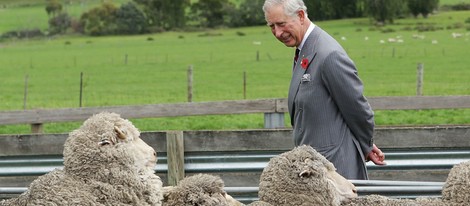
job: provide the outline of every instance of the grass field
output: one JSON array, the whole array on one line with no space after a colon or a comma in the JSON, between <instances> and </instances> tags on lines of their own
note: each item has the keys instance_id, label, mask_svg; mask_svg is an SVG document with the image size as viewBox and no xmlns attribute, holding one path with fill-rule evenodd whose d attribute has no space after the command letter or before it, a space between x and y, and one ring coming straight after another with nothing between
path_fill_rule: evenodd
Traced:
<instances>
[{"instance_id":1,"label":"grass field","mask_svg":"<svg viewBox=\"0 0 470 206\"><path fill-rule=\"evenodd\" d=\"M243 71L247 74L247 99L274 98L286 98L291 73L290 69L293 50L276 41L267 27L252 27L247 28L216 30L189 33L173 32L135 36L103 37L64 36L47 39L33 39L18 41L0 42L0 63L1 67L0 88L0 110L22 110L26 75L28 79L26 109L49 108L78 108L80 72L84 74L83 107L169 103L186 102L186 72L191 64L194 68L194 102L243 99ZM468 52L470 35L464 23L470 16L470 12L437 13L427 19L408 19L398 20L395 25L385 27L395 32L384 33L369 25L367 19L357 19L319 22L315 22L335 37L345 48L358 67L360 77L364 80L366 96L410 96L416 94L416 68L418 63L424 63L424 95L470 95L470 63ZM142 131L153 130L247 129L263 127L263 114L233 115L132 120ZM470 109L454 110L406 111L376 111L376 124L384 125L470 124ZM81 123L45 124L45 133L69 132ZM29 125L0 126L0 134L11 133L29 133ZM417 25L434 25L444 29L431 32L419 32L408 29ZM0 19L12 19L18 14L7 14L1 11ZM388 42L390 38L401 39L402 43ZM452 38L453 33L463 34L461 38ZM7 27L1 23L0 29ZM259 62L255 59L259 52Z\"/></svg>"},{"instance_id":2,"label":"grass field","mask_svg":"<svg viewBox=\"0 0 470 206\"><path fill-rule=\"evenodd\" d=\"M48 16L46 10L45 11L46 0L0 0L0 17L2 17L0 24L0 34L8 31L35 28L46 30L48 27ZM104 0L68 0L66 1L61 1L63 6L63 11L66 11L72 18L79 19L81 14L101 4ZM113 0L111 1L117 4L121 4L133 0Z\"/></svg>"}]
</instances>

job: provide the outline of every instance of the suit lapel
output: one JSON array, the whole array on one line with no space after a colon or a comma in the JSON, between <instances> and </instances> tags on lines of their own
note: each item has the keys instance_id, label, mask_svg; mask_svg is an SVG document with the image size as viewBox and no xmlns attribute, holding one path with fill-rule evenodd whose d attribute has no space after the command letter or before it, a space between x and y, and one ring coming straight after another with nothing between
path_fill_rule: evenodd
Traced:
<instances>
[{"instance_id":1,"label":"suit lapel","mask_svg":"<svg viewBox=\"0 0 470 206\"><path fill-rule=\"evenodd\" d=\"M295 111L294 104L295 98L296 98L301 81L302 76L307 73L311 63L312 63L316 55L316 50L315 46L321 32L321 30L317 25L307 38L301 51L300 52L299 57L294 68L290 84L288 100L288 107L290 111L291 117L291 121L293 121L294 109ZM308 62L304 70L302 66L302 62L305 58Z\"/></svg>"}]
</instances>

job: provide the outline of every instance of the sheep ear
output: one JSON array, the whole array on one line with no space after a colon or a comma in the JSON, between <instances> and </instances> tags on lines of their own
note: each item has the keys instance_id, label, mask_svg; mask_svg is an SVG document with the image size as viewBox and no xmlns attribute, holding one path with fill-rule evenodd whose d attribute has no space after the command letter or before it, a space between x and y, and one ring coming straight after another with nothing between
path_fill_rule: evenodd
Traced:
<instances>
[{"instance_id":1,"label":"sheep ear","mask_svg":"<svg viewBox=\"0 0 470 206\"><path fill-rule=\"evenodd\" d=\"M305 170L299 173L299 177L303 178L307 178L311 176L312 174L312 172L308 170Z\"/></svg>"},{"instance_id":2,"label":"sheep ear","mask_svg":"<svg viewBox=\"0 0 470 206\"><path fill-rule=\"evenodd\" d=\"M116 126L114 126L114 130L115 130L119 139L123 139L123 140L127 139L126 135L123 133L121 129Z\"/></svg>"}]
</instances>

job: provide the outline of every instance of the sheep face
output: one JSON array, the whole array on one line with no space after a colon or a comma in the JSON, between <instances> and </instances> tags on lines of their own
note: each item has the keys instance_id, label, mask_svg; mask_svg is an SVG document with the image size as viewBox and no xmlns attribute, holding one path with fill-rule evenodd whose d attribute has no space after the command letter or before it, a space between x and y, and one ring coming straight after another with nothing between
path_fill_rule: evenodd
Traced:
<instances>
[{"instance_id":1,"label":"sheep face","mask_svg":"<svg viewBox=\"0 0 470 206\"><path fill-rule=\"evenodd\" d=\"M259 195L261 201L267 202L273 205L340 205L342 201L346 201L350 198L358 197L354 185L337 173L333 164L309 146L301 146L278 156L272 158L263 172L261 176Z\"/></svg>"},{"instance_id":2,"label":"sheep face","mask_svg":"<svg viewBox=\"0 0 470 206\"><path fill-rule=\"evenodd\" d=\"M65 170L76 175L91 178L91 174L102 175L102 172L97 172L104 169L111 170L111 168L118 168L125 171L138 171L136 172L146 171L152 174L155 167L157 158L154 149L139 138L140 133L130 121L123 119L117 114L104 112L93 116L86 120L80 128L71 133L64 146L64 162ZM98 176L95 178L104 178Z\"/></svg>"},{"instance_id":3,"label":"sheep face","mask_svg":"<svg viewBox=\"0 0 470 206\"><path fill-rule=\"evenodd\" d=\"M134 159L134 165L138 168L146 168L152 170L156 166L157 158L155 150L147 144L137 136L132 136L131 132L128 136L125 131L120 130L116 125L115 130L119 139L126 143L117 144L116 147L123 147L125 151L129 151L129 155Z\"/></svg>"},{"instance_id":4,"label":"sheep face","mask_svg":"<svg viewBox=\"0 0 470 206\"><path fill-rule=\"evenodd\" d=\"M340 201L344 202L357 197L357 191L354 185L349 181L334 170L328 170L327 173L327 179L332 182L330 183L334 185L335 185L335 189L340 198Z\"/></svg>"},{"instance_id":5,"label":"sheep face","mask_svg":"<svg viewBox=\"0 0 470 206\"><path fill-rule=\"evenodd\" d=\"M357 198L357 191L355 187L352 183L336 172L334 166L328 164L332 164L328 162L327 163L323 162L315 162L311 159L304 159L305 166L304 164L304 170L298 175L302 178L310 178L311 175L315 176L314 173L324 173L315 175L326 178L326 183L334 190L335 196L338 196L341 202L347 201L352 198ZM321 171L314 171L319 170Z\"/></svg>"},{"instance_id":6,"label":"sheep face","mask_svg":"<svg viewBox=\"0 0 470 206\"><path fill-rule=\"evenodd\" d=\"M86 120L80 128L70 133L64 145L64 169L51 172L35 180L30 186L27 193L19 197L15 205L137 205L141 206L160 205L163 197L161 189L162 185L161 179L155 173L153 169L156 161L155 151L139 138L140 132L134 127L130 121L123 119L117 114L104 112L93 116Z\"/></svg>"}]
</instances>

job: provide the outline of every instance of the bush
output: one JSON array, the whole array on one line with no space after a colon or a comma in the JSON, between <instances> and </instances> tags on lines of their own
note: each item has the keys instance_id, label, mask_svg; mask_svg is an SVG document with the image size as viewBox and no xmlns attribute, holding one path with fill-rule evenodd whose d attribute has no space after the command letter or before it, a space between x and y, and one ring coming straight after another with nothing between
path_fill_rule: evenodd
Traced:
<instances>
[{"instance_id":1,"label":"bush","mask_svg":"<svg viewBox=\"0 0 470 206\"><path fill-rule=\"evenodd\" d=\"M241 36L245 36L246 34L244 32L238 31L237 30L236 35Z\"/></svg>"},{"instance_id":2,"label":"bush","mask_svg":"<svg viewBox=\"0 0 470 206\"><path fill-rule=\"evenodd\" d=\"M69 27L70 29L71 23L72 21L70 16L67 13L63 12L65 13L61 13L56 16L51 18L49 21L49 25L50 31L49 29L50 34L62 34L66 32Z\"/></svg>"},{"instance_id":3,"label":"bush","mask_svg":"<svg viewBox=\"0 0 470 206\"><path fill-rule=\"evenodd\" d=\"M395 30L391 28L385 28L380 31L383 33L391 33L395 32Z\"/></svg>"},{"instance_id":4,"label":"bush","mask_svg":"<svg viewBox=\"0 0 470 206\"><path fill-rule=\"evenodd\" d=\"M3 39L16 38L21 39L28 38L43 37L44 35L41 30L37 29L27 29L23 30L11 31L6 32L0 36Z\"/></svg>"},{"instance_id":5,"label":"bush","mask_svg":"<svg viewBox=\"0 0 470 206\"><path fill-rule=\"evenodd\" d=\"M118 8L114 5L110 3L104 3L99 7L94 8L87 12L83 13L80 19L80 24L82 24L84 29L84 33L90 35L95 36L108 35L113 34L117 31L116 19L116 15Z\"/></svg>"},{"instance_id":6,"label":"bush","mask_svg":"<svg viewBox=\"0 0 470 206\"><path fill-rule=\"evenodd\" d=\"M470 24L470 17L466 19L465 22L466 23Z\"/></svg>"},{"instance_id":7,"label":"bush","mask_svg":"<svg viewBox=\"0 0 470 206\"><path fill-rule=\"evenodd\" d=\"M200 34L199 33L198 37L208 37L217 36L221 36L224 34L220 33L208 32L204 32L206 33Z\"/></svg>"},{"instance_id":8,"label":"bush","mask_svg":"<svg viewBox=\"0 0 470 206\"><path fill-rule=\"evenodd\" d=\"M451 6L451 9L456 11L469 10L470 10L470 4L468 3L462 3L464 2Z\"/></svg>"},{"instance_id":9,"label":"bush","mask_svg":"<svg viewBox=\"0 0 470 206\"><path fill-rule=\"evenodd\" d=\"M147 21L143 13L138 9L134 3L129 2L129 3L122 5L117 11L116 15L117 33L120 34L141 34L147 32Z\"/></svg>"}]
</instances>

